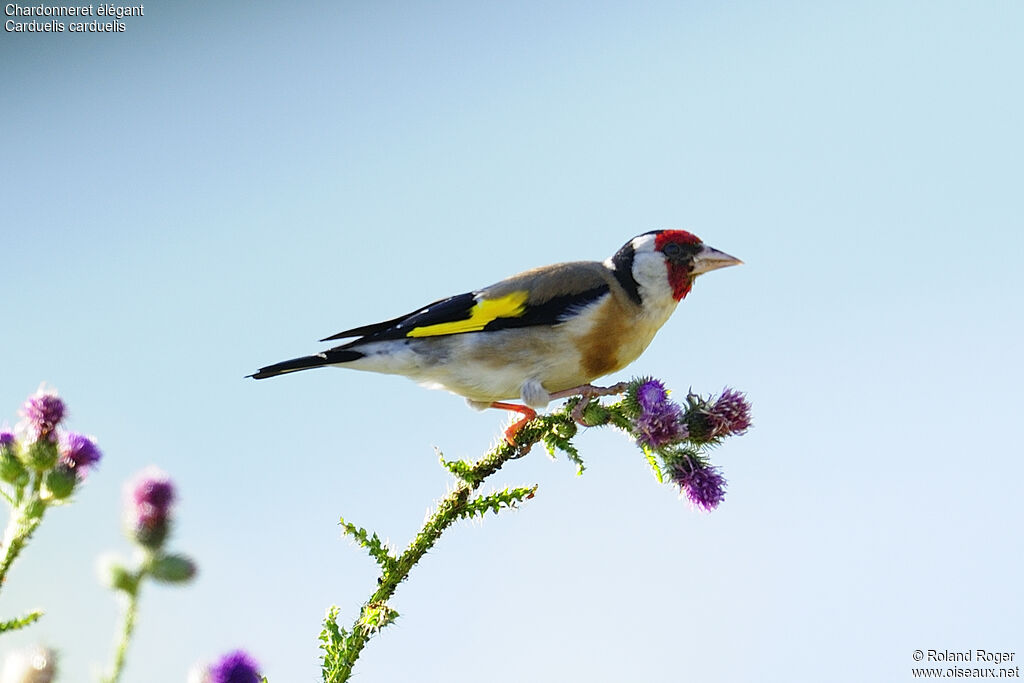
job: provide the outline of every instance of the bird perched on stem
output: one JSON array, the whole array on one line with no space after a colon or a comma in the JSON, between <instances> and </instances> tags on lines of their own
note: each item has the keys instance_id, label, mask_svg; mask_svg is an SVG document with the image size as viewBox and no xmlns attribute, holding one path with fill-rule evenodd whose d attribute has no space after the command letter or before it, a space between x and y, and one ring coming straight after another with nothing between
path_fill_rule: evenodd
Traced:
<instances>
[{"instance_id":1,"label":"bird perched on stem","mask_svg":"<svg viewBox=\"0 0 1024 683\"><path fill-rule=\"evenodd\" d=\"M634 237L605 262L571 262L535 268L475 291L441 299L396 318L339 332L320 341L354 339L325 351L263 367L250 377L261 379L316 367L331 366L406 376L431 388L442 388L466 398L477 409L491 407L517 412L523 417L506 430L506 439L513 444L516 432L552 400L579 395L588 398L624 391L624 384L606 388L592 386L591 381L624 368L641 354L692 287L696 276L719 268L740 264L740 260L707 246L696 236L683 230L657 230ZM523 404L506 402L518 398Z\"/></svg>"}]
</instances>

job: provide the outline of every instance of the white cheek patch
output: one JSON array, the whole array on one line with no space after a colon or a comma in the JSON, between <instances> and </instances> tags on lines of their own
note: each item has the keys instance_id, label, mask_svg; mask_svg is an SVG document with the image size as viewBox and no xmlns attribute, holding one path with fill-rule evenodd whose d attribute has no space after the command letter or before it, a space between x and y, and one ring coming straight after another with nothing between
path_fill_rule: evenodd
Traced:
<instances>
[{"instance_id":1,"label":"white cheek patch","mask_svg":"<svg viewBox=\"0 0 1024 683\"><path fill-rule=\"evenodd\" d=\"M646 234L635 237L631 242L635 254L639 255L642 253L653 253L655 250L655 245L656 235Z\"/></svg>"},{"instance_id":2,"label":"white cheek patch","mask_svg":"<svg viewBox=\"0 0 1024 683\"><path fill-rule=\"evenodd\" d=\"M649 303L672 297L672 291L668 279L668 271L664 257L659 253L654 252L636 253L633 268L633 274L644 300Z\"/></svg>"}]
</instances>

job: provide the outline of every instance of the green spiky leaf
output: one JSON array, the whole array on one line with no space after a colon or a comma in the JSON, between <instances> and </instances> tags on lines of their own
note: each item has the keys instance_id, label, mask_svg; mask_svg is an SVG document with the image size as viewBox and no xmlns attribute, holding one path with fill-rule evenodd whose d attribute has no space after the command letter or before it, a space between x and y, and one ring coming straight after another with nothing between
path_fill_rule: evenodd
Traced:
<instances>
[{"instance_id":1,"label":"green spiky leaf","mask_svg":"<svg viewBox=\"0 0 1024 683\"><path fill-rule=\"evenodd\" d=\"M341 518L340 523L345 534L350 536L373 557L383 570L388 571L394 568L395 558L375 532L371 534L365 529L357 526Z\"/></svg>"},{"instance_id":2,"label":"green spiky leaf","mask_svg":"<svg viewBox=\"0 0 1024 683\"><path fill-rule=\"evenodd\" d=\"M323 654L321 659L322 663L323 681L327 683L340 680L346 668L347 656L347 635L346 630L338 625L337 620L340 609L336 606L331 606L324 619L323 628L319 637L321 650ZM351 663L347 667L351 669Z\"/></svg>"},{"instance_id":3,"label":"green spiky leaf","mask_svg":"<svg viewBox=\"0 0 1024 683\"><path fill-rule=\"evenodd\" d=\"M476 516L483 517L485 513L489 511L496 514L503 508L515 508L523 501L533 497L537 489L537 485L530 487L507 488L485 496L479 496L465 504L464 508L459 513L460 517L472 517Z\"/></svg>"},{"instance_id":4,"label":"green spiky leaf","mask_svg":"<svg viewBox=\"0 0 1024 683\"><path fill-rule=\"evenodd\" d=\"M360 627L368 634L376 633L395 621L399 616L398 612L382 601L368 603L363 609L359 621Z\"/></svg>"},{"instance_id":5,"label":"green spiky leaf","mask_svg":"<svg viewBox=\"0 0 1024 683\"><path fill-rule=\"evenodd\" d=\"M447 461L439 451L439 459L442 465L450 472L459 479L471 485L477 485L481 479L480 475L476 471L473 464L464 460Z\"/></svg>"},{"instance_id":6,"label":"green spiky leaf","mask_svg":"<svg viewBox=\"0 0 1024 683\"><path fill-rule=\"evenodd\" d=\"M44 613L42 610L34 610L25 615L5 621L0 622L0 633L22 629L32 624L40 619Z\"/></svg>"}]
</instances>

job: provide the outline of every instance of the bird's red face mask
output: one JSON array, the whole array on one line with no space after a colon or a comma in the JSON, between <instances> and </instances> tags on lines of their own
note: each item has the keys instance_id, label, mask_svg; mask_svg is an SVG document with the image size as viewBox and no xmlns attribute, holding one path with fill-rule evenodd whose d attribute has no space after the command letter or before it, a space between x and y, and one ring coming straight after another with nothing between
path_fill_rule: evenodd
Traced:
<instances>
[{"instance_id":1,"label":"bird's red face mask","mask_svg":"<svg viewBox=\"0 0 1024 683\"><path fill-rule=\"evenodd\" d=\"M688 232L680 230L667 230L656 235L655 248L665 256L669 282L673 292L673 296L676 301L682 300L691 290L694 276L693 272L694 258L701 248L702 244L699 238Z\"/></svg>"},{"instance_id":2,"label":"bird's red face mask","mask_svg":"<svg viewBox=\"0 0 1024 683\"><path fill-rule=\"evenodd\" d=\"M694 278L698 275L716 269L741 263L739 259L704 245L701 240L691 233L680 230L664 230L656 236L655 249L664 255L668 272L668 278L675 300L679 301L686 297L692 288Z\"/></svg>"}]
</instances>

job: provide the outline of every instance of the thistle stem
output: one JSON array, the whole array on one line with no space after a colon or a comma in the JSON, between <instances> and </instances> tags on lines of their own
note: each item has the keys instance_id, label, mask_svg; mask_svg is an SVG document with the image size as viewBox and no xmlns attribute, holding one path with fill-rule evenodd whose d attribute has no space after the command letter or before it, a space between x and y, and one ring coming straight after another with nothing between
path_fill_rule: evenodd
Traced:
<instances>
[{"instance_id":1,"label":"thistle stem","mask_svg":"<svg viewBox=\"0 0 1024 683\"><path fill-rule=\"evenodd\" d=\"M123 591L127 601L123 610L120 630L109 672L102 680L102 683L117 683L120 679L123 669L129 644L133 635L137 612L138 596L141 574L135 576L135 582L131 589Z\"/></svg>"},{"instance_id":2,"label":"thistle stem","mask_svg":"<svg viewBox=\"0 0 1024 683\"><path fill-rule=\"evenodd\" d=\"M523 456L550 431L549 416L544 416L530 422L517 433L515 446L503 441L472 466L466 476L461 477L454 489L439 502L434 512L427 519L405 551L390 565L395 569L382 571L376 590L365 603L347 635L343 657L329 673L325 667L325 679L326 683L343 683L348 680L364 646L378 628L368 625L366 618L369 610L377 610L393 596L398 587L408 576L414 566L437 541L445 529L468 513L472 493L481 486L485 479L496 472L509 461Z\"/></svg>"},{"instance_id":3,"label":"thistle stem","mask_svg":"<svg viewBox=\"0 0 1024 683\"><path fill-rule=\"evenodd\" d=\"M32 496L13 510L5 531L0 551L0 589L4 584L9 570L14 561L23 549L36 529L41 523L45 506L37 497Z\"/></svg>"},{"instance_id":4,"label":"thistle stem","mask_svg":"<svg viewBox=\"0 0 1024 683\"><path fill-rule=\"evenodd\" d=\"M551 456L562 451L582 474L584 464L573 441L580 425L591 427L611 425L629 434L641 447L659 482L668 477L698 508L707 511L716 508L724 497L725 481L717 469L709 464L704 451L726 436L743 433L750 426L749 405L742 394L727 388L717 400L705 399L691 393L687 397L687 410L668 400L668 392L658 379L646 378L603 388L586 385L550 395L554 398L571 397L561 411L532 418L476 462L458 460L450 462L440 457L442 465L458 478L453 489L438 502L406 549L397 556L376 535L342 518L343 531L364 548L382 569L375 589L348 631L338 625L338 607L329 608L321 635L323 683L345 683L368 640L399 615L387 604L415 565L456 520L508 508L534 496L537 487L519 487L481 496L473 493L509 461L525 456L535 444L542 441ZM694 432L697 417L726 425L719 431ZM596 397L627 393L624 398L607 406Z\"/></svg>"}]
</instances>

